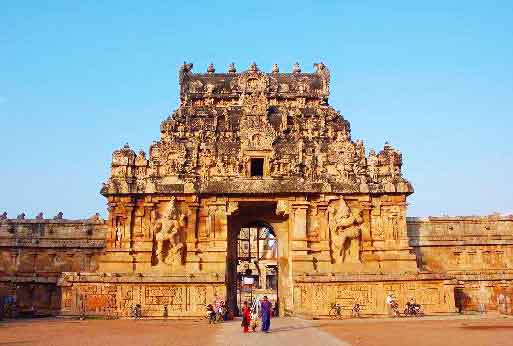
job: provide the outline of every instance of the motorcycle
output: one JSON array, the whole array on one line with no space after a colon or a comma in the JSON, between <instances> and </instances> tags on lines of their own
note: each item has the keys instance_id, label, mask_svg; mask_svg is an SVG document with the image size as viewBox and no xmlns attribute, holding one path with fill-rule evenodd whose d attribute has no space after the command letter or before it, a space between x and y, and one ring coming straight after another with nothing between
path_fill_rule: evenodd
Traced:
<instances>
[{"instance_id":1,"label":"motorcycle","mask_svg":"<svg viewBox=\"0 0 513 346\"><path fill-rule=\"evenodd\" d=\"M424 316L424 312L422 311L421 306L420 304L412 303L407 303L406 307L404 311L404 315L408 317L420 317Z\"/></svg>"}]
</instances>

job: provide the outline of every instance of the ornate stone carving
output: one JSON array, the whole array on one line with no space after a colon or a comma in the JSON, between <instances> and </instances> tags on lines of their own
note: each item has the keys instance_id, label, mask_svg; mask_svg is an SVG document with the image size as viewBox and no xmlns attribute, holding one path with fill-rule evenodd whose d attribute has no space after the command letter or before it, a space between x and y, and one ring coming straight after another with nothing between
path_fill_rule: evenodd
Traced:
<instances>
[{"instance_id":1,"label":"ornate stone carving","mask_svg":"<svg viewBox=\"0 0 513 346\"><path fill-rule=\"evenodd\" d=\"M285 200L278 200L276 207L276 215L281 216L285 216L289 215L290 211L290 209L289 202Z\"/></svg>"},{"instance_id":2,"label":"ornate stone carving","mask_svg":"<svg viewBox=\"0 0 513 346\"><path fill-rule=\"evenodd\" d=\"M179 210L176 205L176 198L172 197L170 202L166 209L165 214L158 219L154 227L154 234L155 238L154 242L155 252L159 263L172 264L181 264L184 245L182 241L182 232L186 224L186 215Z\"/></svg>"},{"instance_id":3,"label":"ornate stone carving","mask_svg":"<svg viewBox=\"0 0 513 346\"><path fill-rule=\"evenodd\" d=\"M350 209L344 199L341 198L333 203L328 207L329 219L329 228L331 236L331 240L332 256L335 263L349 262L354 263L360 262L360 252L361 226L363 222L362 211L355 209Z\"/></svg>"},{"instance_id":4,"label":"ornate stone carving","mask_svg":"<svg viewBox=\"0 0 513 346\"><path fill-rule=\"evenodd\" d=\"M161 139L151 145L148 159L142 152L137 155L127 144L113 153L110 179L101 190L103 195L139 193L180 192L186 188L189 192L236 191L250 174L250 159L264 158L265 176L272 178L275 182L267 180L269 186L273 186L272 192L299 192L322 183L326 190L341 193L359 192L364 193L396 192L407 193L413 191L411 186L401 175L401 154L387 143L379 155L372 151L366 159L363 141L351 141L350 125L340 113L328 105L330 72L322 62L314 64L315 73L303 73L297 65L291 74L280 73L278 67L274 66L271 73L260 71L254 62L245 72L236 73L234 66L230 66L227 74L216 74L212 66L206 74L192 74L192 64L184 64L180 71L181 107L161 123Z\"/></svg>"}]
</instances>

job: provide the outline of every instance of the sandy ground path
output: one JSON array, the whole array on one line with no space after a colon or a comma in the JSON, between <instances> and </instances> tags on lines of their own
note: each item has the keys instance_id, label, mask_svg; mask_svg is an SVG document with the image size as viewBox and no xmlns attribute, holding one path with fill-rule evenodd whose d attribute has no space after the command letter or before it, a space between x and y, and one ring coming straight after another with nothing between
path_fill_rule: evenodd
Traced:
<instances>
[{"instance_id":1,"label":"sandy ground path","mask_svg":"<svg viewBox=\"0 0 513 346\"><path fill-rule=\"evenodd\" d=\"M258 330L256 333L251 332L246 334L242 333L242 329L240 325L241 320L223 323L216 332L217 334L215 340L217 345L222 346L290 346L311 345L334 346L347 346L351 345L317 328L318 323L314 321L310 321L293 318L276 318L271 321L271 329L269 333L263 333Z\"/></svg>"},{"instance_id":2,"label":"sandy ground path","mask_svg":"<svg viewBox=\"0 0 513 346\"><path fill-rule=\"evenodd\" d=\"M133 346L137 345L150 346L196 346L219 346L292 346L312 345L327 346L410 346L513 346L513 318L488 318L484 316L451 316L447 317L428 317L421 319L367 319L334 321L326 320L316 321L291 318L278 318L272 320L270 333L266 334L262 332L243 334L240 325L240 320L211 325L204 320L196 321L154 320L87 320L83 321L55 319L21 320L0 322L0 346Z\"/></svg>"},{"instance_id":3,"label":"sandy ground path","mask_svg":"<svg viewBox=\"0 0 513 346\"><path fill-rule=\"evenodd\" d=\"M209 325L204 321L142 320L84 320L86 321L51 319L41 319L37 320L25 320L0 323L0 346L136 346L168 346L172 345L189 346L194 346L198 345L207 346L213 345L213 341L220 325Z\"/></svg>"},{"instance_id":4,"label":"sandy ground path","mask_svg":"<svg viewBox=\"0 0 513 346\"><path fill-rule=\"evenodd\" d=\"M513 346L513 319L468 317L428 317L421 319L390 319L331 321L323 321L317 326L322 330L347 342L354 346L407 346L411 345L420 346Z\"/></svg>"}]
</instances>

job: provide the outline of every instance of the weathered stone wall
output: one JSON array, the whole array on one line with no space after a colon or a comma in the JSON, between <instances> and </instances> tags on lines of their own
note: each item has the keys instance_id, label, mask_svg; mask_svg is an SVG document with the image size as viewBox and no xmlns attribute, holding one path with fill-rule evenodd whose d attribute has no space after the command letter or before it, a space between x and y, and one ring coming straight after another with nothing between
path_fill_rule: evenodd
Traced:
<instances>
[{"instance_id":1,"label":"weathered stone wall","mask_svg":"<svg viewBox=\"0 0 513 346\"><path fill-rule=\"evenodd\" d=\"M455 281L442 274L421 274L399 275L389 274L381 275L373 274L337 275L327 275L321 276L315 275L304 275L296 277L296 285L294 293L295 312L311 314L315 316L327 316L332 304L340 304L348 316L352 308L356 303L360 304L362 313L366 315L383 315L388 313L385 299L388 294L392 293L401 307L405 305L407 301L413 298L422 305L425 312L439 314L454 313L454 289Z\"/></svg>"},{"instance_id":2,"label":"weathered stone wall","mask_svg":"<svg viewBox=\"0 0 513 346\"><path fill-rule=\"evenodd\" d=\"M0 221L0 296L11 296L16 297L19 314L28 313L37 315L56 314L60 310L61 293L56 284L62 272L72 271L79 272L95 271L98 267L98 256L103 252L105 241L105 223L97 217L87 220L39 219L6 219Z\"/></svg>"},{"instance_id":3,"label":"weathered stone wall","mask_svg":"<svg viewBox=\"0 0 513 346\"><path fill-rule=\"evenodd\" d=\"M438 273L446 273L459 281L456 290L456 306L462 310L499 310L503 312L511 313L511 303L513 299L513 216L490 215L492 216L407 218L409 241L416 254L418 267L422 271L428 271Z\"/></svg>"},{"instance_id":4,"label":"weathered stone wall","mask_svg":"<svg viewBox=\"0 0 513 346\"><path fill-rule=\"evenodd\" d=\"M205 305L211 303L214 296L224 297L226 293L224 278L216 275L191 275L187 277L175 276L161 276L121 274L63 273L62 277L58 284L62 291L62 306L60 314L73 316L84 314L89 316L130 317L132 308L140 303L143 317L160 318L166 317L173 318L188 318L202 316L205 311Z\"/></svg>"},{"instance_id":5,"label":"weathered stone wall","mask_svg":"<svg viewBox=\"0 0 513 346\"><path fill-rule=\"evenodd\" d=\"M211 211L213 204L217 219L199 211L196 238L189 239L189 244L200 244L198 254L206 260L191 256L191 262L181 274L163 273L153 270L140 274L146 267L117 265L117 269L104 274L99 265L105 261L108 241L107 224L101 220L3 220L0 224L0 294L16 296L20 312L39 314L77 314L125 316L134 304L143 304L146 316L163 317L166 305L169 317L190 317L200 315L204 306L215 293L223 297L226 291L223 262L227 249L227 237L216 233L216 229L226 228L227 216L219 212L220 199L197 203ZM364 313L380 314L385 312L384 296L392 290L401 302L414 296L429 313L447 313L455 310L450 301L456 300L456 307L465 311L485 309L510 313L513 294L513 217L490 216L485 217L451 217L407 218L408 238L416 256L419 274L400 275L386 274L329 274L367 267L354 264L333 264L329 261L316 263L315 256L320 259L324 249L329 249L329 240L322 231L318 236L318 244L305 238L305 246L310 256L302 256L297 252L303 248L295 244L292 257L293 272L283 272L282 288L293 291L293 299L286 308L301 313L326 315L332 302L348 306L357 301L362 304ZM279 222L270 220L282 238L295 236L287 232L296 222L303 222L309 226L314 218L323 213L305 211L304 219L297 219L296 202L286 212L296 215ZM281 244L283 260L289 261L289 245ZM364 237L363 255L372 249ZM232 204L229 215L237 215L237 206ZM216 239L209 246L208 231ZM225 212L230 201L222 201L222 207ZM218 257L206 255L210 252L219 253ZM151 256L151 246L146 257ZM208 264L208 257L214 262ZM355 200L348 204L354 206Z\"/></svg>"}]
</instances>

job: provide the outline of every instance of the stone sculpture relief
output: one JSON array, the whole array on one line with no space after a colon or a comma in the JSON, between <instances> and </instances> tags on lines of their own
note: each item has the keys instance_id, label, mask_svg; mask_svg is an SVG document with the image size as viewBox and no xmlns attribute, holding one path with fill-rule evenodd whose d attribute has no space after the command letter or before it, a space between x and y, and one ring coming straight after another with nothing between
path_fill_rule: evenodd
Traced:
<instances>
[{"instance_id":1,"label":"stone sculpture relief","mask_svg":"<svg viewBox=\"0 0 513 346\"><path fill-rule=\"evenodd\" d=\"M233 66L228 73L217 73L212 66L207 73L192 73L193 64L184 64L180 72L181 107L161 123L161 139L151 145L148 157L142 152L138 154L127 144L113 153L111 177L101 190L104 195L126 193L180 192L182 187L186 185L194 192L224 192L244 185L243 180L250 176L250 162L253 157L264 158L264 176L282 183L273 185L273 192L299 192L315 184L323 184L327 191L343 193L350 192L374 193L387 192L413 192L412 186L401 176L402 154L387 143L379 153L372 151L366 156L363 142L351 139L350 123L328 103L330 75L328 68L322 63L314 64L314 73L303 73L298 65L292 74L281 73L276 65L270 73L262 72L254 62L248 70L238 73Z\"/></svg>"},{"instance_id":2,"label":"stone sculpture relief","mask_svg":"<svg viewBox=\"0 0 513 346\"><path fill-rule=\"evenodd\" d=\"M181 264L184 245L181 239L182 231L186 223L185 215L177 208L175 197L172 197L164 215L158 219L154 226L154 244L155 252L158 263L173 264Z\"/></svg>"},{"instance_id":3,"label":"stone sculpture relief","mask_svg":"<svg viewBox=\"0 0 513 346\"><path fill-rule=\"evenodd\" d=\"M356 263L360 263L360 251L361 227L363 222L362 211L355 209L350 209L344 199L339 199L333 203L328 207L329 223L329 228L331 236L331 247L333 260L336 264L345 262Z\"/></svg>"}]
</instances>

